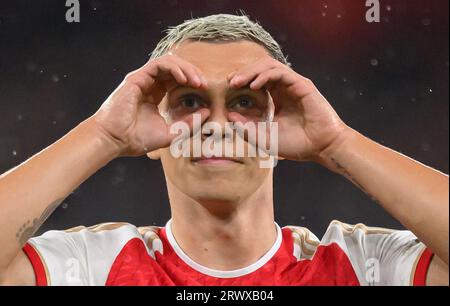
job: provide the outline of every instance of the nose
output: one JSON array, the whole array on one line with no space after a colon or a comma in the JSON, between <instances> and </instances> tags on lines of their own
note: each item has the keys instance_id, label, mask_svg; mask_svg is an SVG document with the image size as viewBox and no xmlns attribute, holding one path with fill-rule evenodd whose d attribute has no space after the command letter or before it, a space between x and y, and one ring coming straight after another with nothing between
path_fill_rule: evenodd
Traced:
<instances>
[{"instance_id":1,"label":"nose","mask_svg":"<svg viewBox=\"0 0 450 306\"><path fill-rule=\"evenodd\" d=\"M229 122L228 117L228 110L226 106L224 101L214 101L210 107L210 113L209 117L205 121L203 126L207 128L202 128L202 138L203 140L213 135L217 137L219 134L223 138L227 136L227 132L225 128L227 122ZM208 123L214 123L214 127L217 129L220 125L220 133L216 130L213 131L210 127L212 125L205 125Z\"/></svg>"}]
</instances>

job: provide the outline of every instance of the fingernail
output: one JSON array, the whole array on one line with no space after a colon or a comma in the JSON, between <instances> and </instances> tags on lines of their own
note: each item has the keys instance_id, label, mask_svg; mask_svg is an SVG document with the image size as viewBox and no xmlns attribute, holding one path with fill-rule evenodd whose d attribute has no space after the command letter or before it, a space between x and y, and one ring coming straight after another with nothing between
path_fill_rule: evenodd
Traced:
<instances>
[{"instance_id":1,"label":"fingernail","mask_svg":"<svg viewBox=\"0 0 450 306\"><path fill-rule=\"evenodd\" d=\"M194 78L194 82L197 84L195 85L201 86L202 82L200 78L199 77L195 75Z\"/></svg>"},{"instance_id":2,"label":"fingernail","mask_svg":"<svg viewBox=\"0 0 450 306\"><path fill-rule=\"evenodd\" d=\"M240 76L235 76L231 81L231 85L236 85L240 82L241 82L243 78Z\"/></svg>"}]
</instances>

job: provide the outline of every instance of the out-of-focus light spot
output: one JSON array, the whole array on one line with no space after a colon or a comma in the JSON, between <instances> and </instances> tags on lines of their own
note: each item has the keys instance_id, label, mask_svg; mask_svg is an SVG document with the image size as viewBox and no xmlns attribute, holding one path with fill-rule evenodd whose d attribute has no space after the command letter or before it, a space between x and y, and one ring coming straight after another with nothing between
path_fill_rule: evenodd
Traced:
<instances>
[{"instance_id":1,"label":"out-of-focus light spot","mask_svg":"<svg viewBox=\"0 0 450 306\"><path fill-rule=\"evenodd\" d=\"M13 150L12 153L13 156L17 156L17 151L15 150Z\"/></svg>"},{"instance_id":2,"label":"out-of-focus light spot","mask_svg":"<svg viewBox=\"0 0 450 306\"><path fill-rule=\"evenodd\" d=\"M52 77L52 82L56 83L60 81L58 80L60 80L58 75L57 74L53 74Z\"/></svg>"},{"instance_id":3,"label":"out-of-focus light spot","mask_svg":"<svg viewBox=\"0 0 450 306\"><path fill-rule=\"evenodd\" d=\"M423 18L421 21L422 25L426 26L430 26L432 22L433 21L429 18Z\"/></svg>"},{"instance_id":4,"label":"out-of-focus light spot","mask_svg":"<svg viewBox=\"0 0 450 306\"><path fill-rule=\"evenodd\" d=\"M430 88L428 91L430 92L428 93L433 93L433 89Z\"/></svg>"},{"instance_id":5,"label":"out-of-focus light spot","mask_svg":"<svg viewBox=\"0 0 450 306\"><path fill-rule=\"evenodd\" d=\"M389 5L388 6L387 4L386 9L389 13L392 9L393 8Z\"/></svg>"},{"instance_id":6,"label":"out-of-focus light spot","mask_svg":"<svg viewBox=\"0 0 450 306\"><path fill-rule=\"evenodd\" d=\"M52 123L54 125L56 125L57 121L55 120L53 120Z\"/></svg>"},{"instance_id":7,"label":"out-of-focus light spot","mask_svg":"<svg viewBox=\"0 0 450 306\"><path fill-rule=\"evenodd\" d=\"M121 184L124 180L125 179L121 176L115 175L117 176L112 177L111 182L111 184L115 186Z\"/></svg>"},{"instance_id":8,"label":"out-of-focus light spot","mask_svg":"<svg viewBox=\"0 0 450 306\"><path fill-rule=\"evenodd\" d=\"M421 150L425 152L426 152L430 151L431 147L431 145L429 143L425 142L421 144Z\"/></svg>"},{"instance_id":9,"label":"out-of-focus light spot","mask_svg":"<svg viewBox=\"0 0 450 306\"><path fill-rule=\"evenodd\" d=\"M370 62L371 65L374 66L378 66L379 62L377 59L371 59Z\"/></svg>"},{"instance_id":10,"label":"out-of-focus light spot","mask_svg":"<svg viewBox=\"0 0 450 306\"><path fill-rule=\"evenodd\" d=\"M337 14L337 18L340 19L342 18L342 14Z\"/></svg>"},{"instance_id":11,"label":"out-of-focus light spot","mask_svg":"<svg viewBox=\"0 0 450 306\"><path fill-rule=\"evenodd\" d=\"M66 203L64 203L60 206L64 209L67 209L68 208L68 204Z\"/></svg>"},{"instance_id":12,"label":"out-of-focus light spot","mask_svg":"<svg viewBox=\"0 0 450 306\"><path fill-rule=\"evenodd\" d=\"M327 13L326 15L326 12L322 12L322 17L326 17Z\"/></svg>"},{"instance_id":13,"label":"out-of-focus light spot","mask_svg":"<svg viewBox=\"0 0 450 306\"><path fill-rule=\"evenodd\" d=\"M22 114L18 114L17 116L17 120L20 121L23 119L23 115Z\"/></svg>"}]
</instances>

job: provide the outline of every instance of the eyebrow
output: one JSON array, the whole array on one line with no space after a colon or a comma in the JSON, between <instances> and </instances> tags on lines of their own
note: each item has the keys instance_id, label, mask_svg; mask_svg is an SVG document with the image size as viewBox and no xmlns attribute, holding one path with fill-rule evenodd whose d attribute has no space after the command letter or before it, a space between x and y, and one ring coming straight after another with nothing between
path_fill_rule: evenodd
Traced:
<instances>
[{"instance_id":1,"label":"eyebrow","mask_svg":"<svg viewBox=\"0 0 450 306\"><path fill-rule=\"evenodd\" d=\"M265 87L265 86L260 89L256 90L250 89L250 85L246 85L239 88L234 88L227 86L227 93L232 93L242 91L246 91L260 93L264 95L266 95L268 91ZM168 91L169 94L175 91L183 89L186 89L198 91L209 91L204 89L198 88L196 88L180 84L176 84L178 85Z\"/></svg>"}]
</instances>

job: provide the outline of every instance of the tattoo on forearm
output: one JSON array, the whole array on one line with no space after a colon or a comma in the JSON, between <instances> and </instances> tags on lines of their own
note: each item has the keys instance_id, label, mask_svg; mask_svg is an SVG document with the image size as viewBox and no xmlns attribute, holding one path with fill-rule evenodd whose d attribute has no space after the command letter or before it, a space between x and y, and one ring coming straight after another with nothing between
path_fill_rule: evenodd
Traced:
<instances>
[{"instance_id":1,"label":"tattoo on forearm","mask_svg":"<svg viewBox=\"0 0 450 306\"><path fill-rule=\"evenodd\" d=\"M336 159L332 158L331 159L331 160L340 172L342 172L347 178L374 201L378 203L379 203L378 199L377 199L373 196L357 181L343 165L339 163Z\"/></svg>"},{"instance_id":2,"label":"tattoo on forearm","mask_svg":"<svg viewBox=\"0 0 450 306\"><path fill-rule=\"evenodd\" d=\"M16 234L17 239L22 247L35 233L46 220L63 201L65 199L58 199L49 205L43 212L39 218L35 218L32 220L27 220L19 229Z\"/></svg>"}]
</instances>

